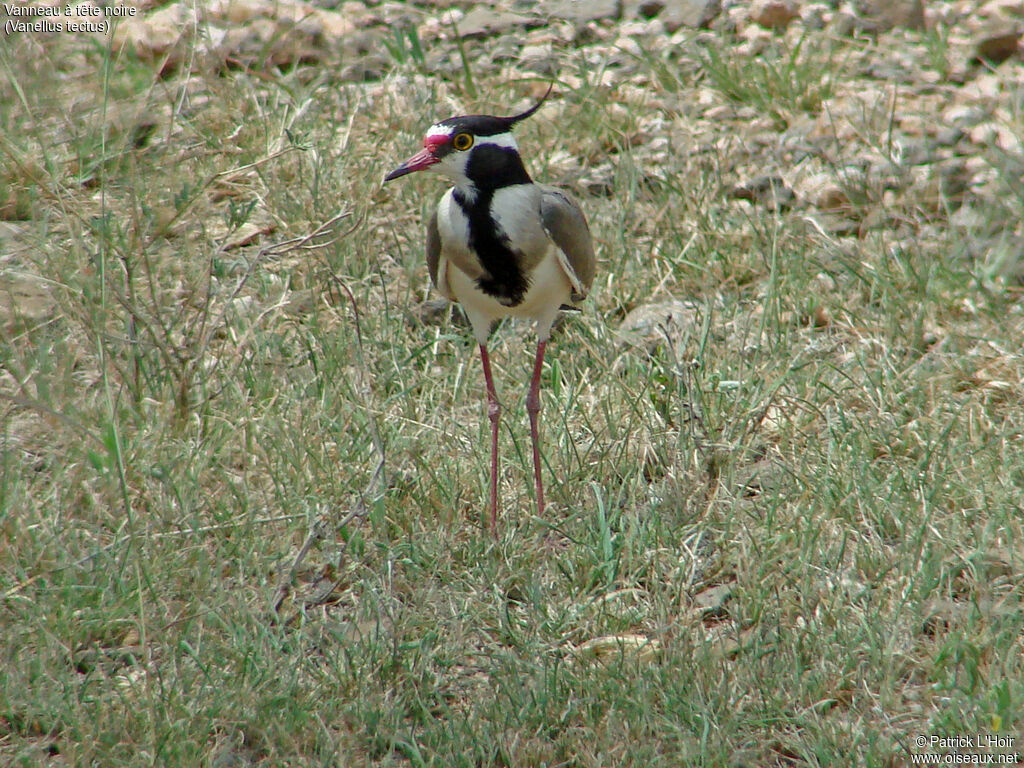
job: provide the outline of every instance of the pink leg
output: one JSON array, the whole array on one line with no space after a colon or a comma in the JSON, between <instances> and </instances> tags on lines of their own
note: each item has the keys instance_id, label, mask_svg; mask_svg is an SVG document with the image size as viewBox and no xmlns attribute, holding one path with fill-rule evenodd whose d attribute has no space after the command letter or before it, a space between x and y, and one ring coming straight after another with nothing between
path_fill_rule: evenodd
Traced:
<instances>
[{"instance_id":1,"label":"pink leg","mask_svg":"<svg viewBox=\"0 0 1024 768\"><path fill-rule=\"evenodd\" d=\"M497 532L496 522L498 505L497 490L498 456L498 437L500 414L500 407L497 398L491 371L488 351L485 344L479 344L487 394L488 414L491 425L491 467L490 490L490 525L492 533L496 536Z\"/></svg>"},{"instance_id":2,"label":"pink leg","mask_svg":"<svg viewBox=\"0 0 1024 768\"><path fill-rule=\"evenodd\" d=\"M546 341L540 341L538 344L533 374L527 398L526 405L530 420L531 433L538 516L543 515L545 506L542 481L539 445L539 426L538 428L540 405L539 390L543 359L546 345Z\"/></svg>"}]
</instances>

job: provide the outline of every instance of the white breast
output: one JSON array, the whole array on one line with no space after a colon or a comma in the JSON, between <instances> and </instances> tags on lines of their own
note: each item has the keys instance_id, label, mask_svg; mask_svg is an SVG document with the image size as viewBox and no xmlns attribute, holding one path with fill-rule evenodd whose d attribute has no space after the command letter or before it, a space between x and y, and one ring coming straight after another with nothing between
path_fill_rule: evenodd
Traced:
<instances>
[{"instance_id":1,"label":"white breast","mask_svg":"<svg viewBox=\"0 0 1024 768\"><path fill-rule=\"evenodd\" d=\"M530 284L522 302L514 307L505 306L489 295L480 290L476 282L454 264L449 262L446 271L447 282L452 295L463 307L473 327L476 338L481 343L487 339L492 322L505 317L522 317L536 320L539 340L547 340L551 326L561 306L570 301L571 286L568 278L556 259L553 247L529 275Z\"/></svg>"},{"instance_id":2,"label":"white breast","mask_svg":"<svg viewBox=\"0 0 1024 768\"><path fill-rule=\"evenodd\" d=\"M531 184L509 186L496 191L491 206L492 216L515 250L523 255L523 268L528 277L529 287L521 302L513 307L504 305L478 288L476 280L485 274L476 256L468 247L469 227L465 214L453 198L453 190L449 190L440 201L438 209L438 228L442 246L438 272L439 290L462 305L474 329L474 334L479 342L485 342L493 321L510 316L536 319L540 338L546 339L560 306L570 301L571 283L556 257L557 249L544 230L540 216L541 189Z\"/></svg>"},{"instance_id":3,"label":"white breast","mask_svg":"<svg viewBox=\"0 0 1024 768\"><path fill-rule=\"evenodd\" d=\"M508 238L514 250L523 254L527 261L527 269L540 262L546 255L551 246L550 240L543 228L540 215L541 190L534 184L507 186L496 191L491 204L491 214L496 223Z\"/></svg>"}]
</instances>

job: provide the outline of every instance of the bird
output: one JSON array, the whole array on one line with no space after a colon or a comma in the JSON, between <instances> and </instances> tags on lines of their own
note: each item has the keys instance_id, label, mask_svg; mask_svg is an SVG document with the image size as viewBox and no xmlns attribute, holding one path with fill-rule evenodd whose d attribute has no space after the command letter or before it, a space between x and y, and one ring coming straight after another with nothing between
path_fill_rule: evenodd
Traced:
<instances>
[{"instance_id":1,"label":"bird","mask_svg":"<svg viewBox=\"0 0 1024 768\"><path fill-rule=\"evenodd\" d=\"M445 176L453 185L443 194L426 225L426 258L432 284L443 296L460 304L468 319L480 351L491 432L489 511L491 532L497 535L498 499L498 437L501 409L495 389L487 344L494 322L510 316L535 320L537 339L536 353L526 403L530 424L536 502L539 518L545 510L539 443L540 381L546 347L559 310L572 309L589 295L597 262L588 221L579 205L568 193L556 187L535 182L527 171L511 128L536 113L552 92L553 83L536 104L515 116L463 115L447 118L428 127L420 150L385 176L384 183L427 169Z\"/></svg>"}]
</instances>

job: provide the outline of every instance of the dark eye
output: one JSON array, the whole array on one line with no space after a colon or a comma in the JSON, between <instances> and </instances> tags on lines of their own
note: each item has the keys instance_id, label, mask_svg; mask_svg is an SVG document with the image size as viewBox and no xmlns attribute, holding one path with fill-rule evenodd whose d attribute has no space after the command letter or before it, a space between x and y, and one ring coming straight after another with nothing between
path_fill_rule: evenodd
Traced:
<instances>
[{"instance_id":1,"label":"dark eye","mask_svg":"<svg viewBox=\"0 0 1024 768\"><path fill-rule=\"evenodd\" d=\"M464 151L470 148L473 144L474 139L472 135L467 133L458 133L453 140L453 147L457 150Z\"/></svg>"}]
</instances>

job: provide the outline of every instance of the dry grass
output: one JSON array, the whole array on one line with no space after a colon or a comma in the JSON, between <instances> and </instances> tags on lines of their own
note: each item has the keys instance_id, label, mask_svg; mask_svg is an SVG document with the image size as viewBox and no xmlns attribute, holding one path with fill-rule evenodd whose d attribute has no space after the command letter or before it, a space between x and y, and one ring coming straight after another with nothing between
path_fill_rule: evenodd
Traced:
<instances>
[{"instance_id":1,"label":"dry grass","mask_svg":"<svg viewBox=\"0 0 1024 768\"><path fill-rule=\"evenodd\" d=\"M65 36L49 47L22 35L0 53L1 304L5 304L0 364L0 624L0 756L11 765L744 765L899 765L915 750L912 736L1020 732L1021 672L1024 314L1016 268L1023 202L1013 191L1014 159L996 148L981 154L989 181L954 207L929 168L894 192L869 176L840 173L857 233L837 233L806 209L771 211L725 194L750 168L815 170L885 149L891 110L854 109L857 41L785 50L776 68L702 56L700 47L633 61L634 82L606 87L581 48L558 51L562 96L519 131L536 176L577 186L600 246L601 272L587 311L560 326L545 374L545 457L552 504L545 520L533 517L525 411L529 327L505 325L492 347L503 402L502 538L495 544L484 526L487 462L479 362L458 318L424 321L410 310L430 295L422 257L421 222L442 186L428 177L381 189L381 175L414 148L425 124L459 110L503 109L544 85L508 74L448 81L416 73L416 61L398 61L386 81L362 85L334 81L330 70L164 72ZM800 160L764 153L741 132L747 78L781 91L765 130L817 120L835 133L837 155ZM619 323L640 304L671 299L693 302L683 320L624 336ZM698 88L741 111L717 127L692 111ZM830 85L797 96L825 65ZM607 197L592 177L605 162Z\"/></svg>"}]
</instances>

